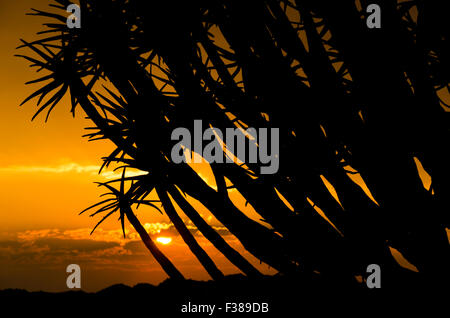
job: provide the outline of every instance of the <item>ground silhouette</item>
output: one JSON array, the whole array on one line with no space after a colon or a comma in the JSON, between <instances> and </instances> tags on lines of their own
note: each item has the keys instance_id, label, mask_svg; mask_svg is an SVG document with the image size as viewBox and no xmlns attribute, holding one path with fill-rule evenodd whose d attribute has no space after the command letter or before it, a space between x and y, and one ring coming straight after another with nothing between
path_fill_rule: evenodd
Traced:
<instances>
[{"instance_id":1,"label":"ground silhouette","mask_svg":"<svg viewBox=\"0 0 450 318\"><path fill-rule=\"evenodd\" d=\"M50 314L78 313L91 315L96 314L127 314L148 312L149 315L168 315L181 318L187 314L181 312L182 306L188 304L214 304L222 309L215 312L214 316L232 316L237 314L225 313L225 303L269 303L269 313L258 312L258 316L275 317L297 314L312 314L317 315L328 314L336 316L370 313L371 315L388 313L405 315L419 308L426 308L432 312L441 307L427 308L432 305L438 306L440 298L435 298L433 303L428 301L438 293L432 286L421 283L414 277L400 286L389 289L370 290L361 285L350 290L342 288L333 283L323 281L319 276L313 279L308 277L294 279L279 276L250 279L242 275L226 276L220 281L167 280L156 286L148 284L139 284L133 287L120 284L109 287L95 293L88 293L81 291L68 291L59 293L33 292L12 289L0 291L0 302L7 307L16 307L17 312L43 313Z\"/></svg>"}]
</instances>

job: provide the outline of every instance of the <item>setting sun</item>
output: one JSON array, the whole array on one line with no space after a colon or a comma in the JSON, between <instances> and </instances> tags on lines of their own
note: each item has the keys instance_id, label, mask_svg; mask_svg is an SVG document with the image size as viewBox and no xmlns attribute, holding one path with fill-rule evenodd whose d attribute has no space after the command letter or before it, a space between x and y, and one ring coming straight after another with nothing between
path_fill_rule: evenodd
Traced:
<instances>
[{"instance_id":1,"label":"setting sun","mask_svg":"<svg viewBox=\"0 0 450 318\"><path fill-rule=\"evenodd\" d=\"M165 245L170 244L172 240L172 238L168 237L158 237L156 240L157 242L162 244Z\"/></svg>"}]
</instances>

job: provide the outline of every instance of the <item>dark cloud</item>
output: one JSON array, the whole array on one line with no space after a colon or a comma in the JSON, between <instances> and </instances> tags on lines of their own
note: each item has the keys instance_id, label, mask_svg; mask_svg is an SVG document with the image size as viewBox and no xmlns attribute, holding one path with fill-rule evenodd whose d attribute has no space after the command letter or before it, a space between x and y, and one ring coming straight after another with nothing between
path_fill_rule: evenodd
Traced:
<instances>
[{"instance_id":1,"label":"dark cloud","mask_svg":"<svg viewBox=\"0 0 450 318\"><path fill-rule=\"evenodd\" d=\"M0 241L0 249L5 248L18 248L22 246L22 243L17 241L11 240L7 240L5 241ZM1 256L1 252L0 254Z\"/></svg>"},{"instance_id":2,"label":"dark cloud","mask_svg":"<svg viewBox=\"0 0 450 318\"><path fill-rule=\"evenodd\" d=\"M82 240L72 239L44 238L42 239L38 239L33 243L37 247L47 247L51 250L56 252L63 251L91 252L107 249L121 245L117 242L109 242L89 240L85 239Z\"/></svg>"},{"instance_id":3,"label":"dark cloud","mask_svg":"<svg viewBox=\"0 0 450 318\"><path fill-rule=\"evenodd\" d=\"M67 289L65 284L67 275L66 268L69 264L79 264L82 270L83 289L93 291L118 283L136 284L140 282L158 283L167 277L159 265L140 239L137 233L127 229L127 234L125 240L121 230L106 230L98 229L94 235L90 235L91 228L69 230L51 229L23 231L0 239L0 289L11 288L24 288L30 290L62 291ZM205 279L209 277L179 235L173 225L164 223L144 223L145 227L154 241L159 236L167 236L173 239L172 243L166 246L158 245L177 267L182 272L192 279ZM198 231L192 224L188 224L188 228L196 237L207 253L217 260L223 269L229 273L235 273L236 269L224 259ZM230 234L225 228L215 227L216 231L225 236Z\"/></svg>"}]
</instances>

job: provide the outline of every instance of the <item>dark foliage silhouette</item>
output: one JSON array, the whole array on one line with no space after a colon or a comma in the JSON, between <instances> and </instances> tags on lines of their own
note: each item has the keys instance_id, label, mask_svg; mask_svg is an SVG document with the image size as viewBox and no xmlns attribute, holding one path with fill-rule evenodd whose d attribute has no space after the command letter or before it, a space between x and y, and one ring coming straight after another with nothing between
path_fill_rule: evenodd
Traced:
<instances>
[{"instance_id":1,"label":"dark foliage silhouette","mask_svg":"<svg viewBox=\"0 0 450 318\"><path fill-rule=\"evenodd\" d=\"M56 0L57 14L34 10L32 14L49 19L42 39L21 45L38 56L21 55L46 75L30 83L47 83L26 99L39 98L37 115L44 111L49 115L66 93L70 93L72 114L79 106L95 125L87 136L91 140L110 139L117 149L104 158L103 168L117 163L124 172L121 179L99 184L112 196L92 207L104 218L118 214L123 228L127 218L140 235L146 246L170 277L182 279L182 275L155 245L132 210L141 204L158 208L158 203L148 199L150 192L156 190L162 207L187 245L213 279L222 279L223 274L189 230L175 208L175 202L204 236L247 276L258 277L262 274L227 243L190 202L186 195L198 200L257 258L285 275L316 275L350 286L358 283L354 276L365 275L366 265L375 263L382 267L384 285L397 284L412 274L398 265L391 254L390 247L397 249L418 268L420 276L429 281L442 281L447 276L449 244L447 238L450 180L450 167L444 154L449 138L449 114L444 95L449 89L449 28L443 1L376 1L382 8L382 29L369 29L365 24L367 1L281 0L250 1L232 0L159 1L115 0L80 0L82 16L80 30L66 27L68 1ZM217 189L212 189L187 163L175 164L171 161L171 132L178 127L192 127L195 118L224 131L228 127L280 127L280 170L274 175L259 175L260 164L211 164ZM228 180L255 209L268 227L249 218L230 201ZM432 186L427 190L421 181L415 161L419 161L432 178ZM363 177L375 201L351 180L352 176ZM129 177L124 173L127 168L137 169L147 174ZM331 183L336 192L334 196L326 185ZM279 193L289 202L293 210L280 198Z\"/></svg>"}]
</instances>

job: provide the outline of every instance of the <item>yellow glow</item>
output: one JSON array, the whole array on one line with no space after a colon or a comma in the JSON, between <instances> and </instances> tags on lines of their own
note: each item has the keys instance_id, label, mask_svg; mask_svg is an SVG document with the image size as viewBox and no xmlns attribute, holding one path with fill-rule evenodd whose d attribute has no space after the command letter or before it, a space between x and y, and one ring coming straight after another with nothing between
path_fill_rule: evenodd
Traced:
<instances>
[{"instance_id":1,"label":"yellow glow","mask_svg":"<svg viewBox=\"0 0 450 318\"><path fill-rule=\"evenodd\" d=\"M294 212L294 208L293 207L285 197L279 192L277 188L274 188L276 192L279 197L283 202L290 210Z\"/></svg>"},{"instance_id":2,"label":"yellow glow","mask_svg":"<svg viewBox=\"0 0 450 318\"><path fill-rule=\"evenodd\" d=\"M320 177L322 180L327 189L333 197L339 204L342 208L344 208L343 207L340 201L336 190L332 184L322 175L320 175Z\"/></svg>"},{"instance_id":3,"label":"yellow glow","mask_svg":"<svg viewBox=\"0 0 450 318\"><path fill-rule=\"evenodd\" d=\"M432 183L432 179L430 175L424 168L421 162L417 157L413 157L414 160L421 180L423 185L426 190L430 190Z\"/></svg>"},{"instance_id":4,"label":"yellow glow","mask_svg":"<svg viewBox=\"0 0 450 318\"><path fill-rule=\"evenodd\" d=\"M389 247L390 251L392 255L398 264L404 268L408 269L415 272L419 272L419 271L416 266L415 266L411 263L396 249L390 246Z\"/></svg>"},{"instance_id":5,"label":"yellow glow","mask_svg":"<svg viewBox=\"0 0 450 318\"><path fill-rule=\"evenodd\" d=\"M361 188L364 192L373 202L379 206L379 204L375 199L372 194L359 172L357 171L349 165L348 165L344 167L348 172L347 171L347 176L357 185Z\"/></svg>"},{"instance_id":6,"label":"yellow glow","mask_svg":"<svg viewBox=\"0 0 450 318\"><path fill-rule=\"evenodd\" d=\"M172 238L168 237L158 237L156 240L157 242L162 244L165 245L170 244L172 242Z\"/></svg>"},{"instance_id":7,"label":"yellow glow","mask_svg":"<svg viewBox=\"0 0 450 318\"><path fill-rule=\"evenodd\" d=\"M318 207L311 199L307 197L307 200L309 204L313 207L315 211L331 225L342 237L344 236L340 230L336 227L326 215L323 210Z\"/></svg>"}]
</instances>

